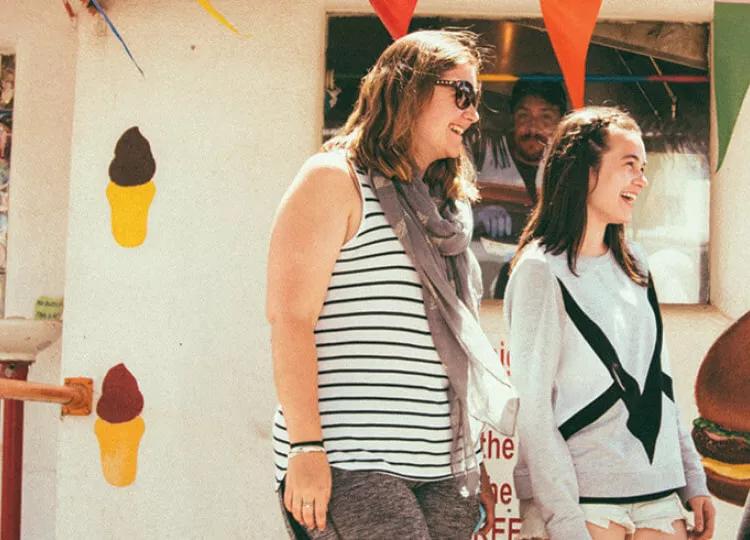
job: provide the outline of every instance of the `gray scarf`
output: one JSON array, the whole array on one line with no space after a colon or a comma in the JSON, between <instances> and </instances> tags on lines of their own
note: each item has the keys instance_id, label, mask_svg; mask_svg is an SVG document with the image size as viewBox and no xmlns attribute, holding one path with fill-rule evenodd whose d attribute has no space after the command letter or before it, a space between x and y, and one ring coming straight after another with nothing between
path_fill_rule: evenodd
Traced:
<instances>
[{"instance_id":1,"label":"gray scarf","mask_svg":"<svg viewBox=\"0 0 750 540\"><path fill-rule=\"evenodd\" d=\"M370 179L387 219L418 272L422 285L424 303L431 335L450 382L449 394L453 435L451 468L465 497L479 490L479 468L474 451L485 423L504 435L513 436L515 429L518 397L478 321L478 307L481 294L481 273L478 263L468 248L472 229L472 213L469 205L462 201L438 206L424 181L420 179L409 182L392 181L371 170Z\"/></svg>"}]
</instances>

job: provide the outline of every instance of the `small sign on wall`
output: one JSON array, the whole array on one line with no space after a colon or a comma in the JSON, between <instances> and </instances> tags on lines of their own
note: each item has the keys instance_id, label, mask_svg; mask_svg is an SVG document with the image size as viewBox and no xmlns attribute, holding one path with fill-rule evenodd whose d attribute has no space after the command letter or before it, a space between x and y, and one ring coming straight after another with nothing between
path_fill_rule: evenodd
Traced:
<instances>
[{"instance_id":1,"label":"small sign on wall","mask_svg":"<svg viewBox=\"0 0 750 540\"><path fill-rule=\"evenodd\" d=\"M38 320L62 320L63 309L64 305L63 297L57 297L41 296L36 300L35 307L35 313L34 318Z\"/></svg>"}]
</instances>

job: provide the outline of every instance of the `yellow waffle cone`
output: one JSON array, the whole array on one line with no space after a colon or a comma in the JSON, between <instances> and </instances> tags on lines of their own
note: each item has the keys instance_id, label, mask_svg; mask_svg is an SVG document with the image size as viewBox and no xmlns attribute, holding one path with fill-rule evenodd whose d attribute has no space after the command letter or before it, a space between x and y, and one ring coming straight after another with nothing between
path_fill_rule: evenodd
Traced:
<instances>
[{"instance_id":1,"label":"yellow waffle cone","mask_svg":"<svg viewBox=\"0 0 750 540\"><path fill-rule=\"evenodd\" d=\"M111 209L111 221L113 237L122 247L136 247L143 243L147 234L148 211L156 190L154 182L150 180L144 184L133 186L121 186L110 181L107 188L106 193Z\"/></svg>"},{"instance_id":2,"label":"yellow waffle cone","mask_svg":"<svg viewBox=\"0 0 750 540\"><path fill-rule=\"evenodd\" d=\"M142 417L138 416L131 421L120 423L111 423L99 418L95 421L95 433L99 442L101 463L104 476L107 482L115 486L122 487L132 484L136 478L138 450L140 441L145 429L145 424Z\"/></svg>"}]
</instances>

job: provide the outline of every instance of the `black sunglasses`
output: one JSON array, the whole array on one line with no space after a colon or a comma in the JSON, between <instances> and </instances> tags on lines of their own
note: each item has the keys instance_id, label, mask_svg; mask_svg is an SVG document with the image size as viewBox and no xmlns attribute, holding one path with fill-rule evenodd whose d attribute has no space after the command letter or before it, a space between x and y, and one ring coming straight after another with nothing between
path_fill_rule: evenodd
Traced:
<instances>
[{"instance_id":1,"label":"black sunglasses","mask_svg":"<svg viewBox=\"0 0 750 540\"><path fill-rule=\"evenodd\" d=\"M439 79L435 81L436 85L453 87L455 90L455 101L456 105L459 109L464 110L471 106L477 107L479 100L479 93L476 91L471 83L465 80L453 80Z\"/></svg>"}]
</instances>

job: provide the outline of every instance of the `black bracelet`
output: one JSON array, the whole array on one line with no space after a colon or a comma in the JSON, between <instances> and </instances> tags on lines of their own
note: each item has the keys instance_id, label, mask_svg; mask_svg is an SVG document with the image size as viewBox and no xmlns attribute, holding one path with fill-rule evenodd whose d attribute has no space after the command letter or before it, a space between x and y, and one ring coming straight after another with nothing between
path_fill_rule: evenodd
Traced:
<instances>
[{"instance_id":1,"label":"black bracelet","mask_svg":"<svg viewBox=\"0 0 750 540\"><path fill-rule=\"evenodd\" d=\"M293 443L290 444L290 449L313 446L323 446L323 442L322 440L319 440L315 441L305 441L301 442Z\"/></svg>"}]
</instances>

